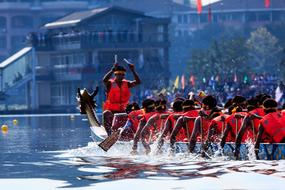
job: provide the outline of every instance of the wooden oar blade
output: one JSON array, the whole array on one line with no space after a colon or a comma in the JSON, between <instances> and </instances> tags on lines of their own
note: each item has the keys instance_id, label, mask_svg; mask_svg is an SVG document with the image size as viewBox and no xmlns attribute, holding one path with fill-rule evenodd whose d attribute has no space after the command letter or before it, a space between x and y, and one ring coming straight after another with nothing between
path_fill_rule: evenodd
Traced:
<instances>
[{"instance_id":1,"label":"wooden oar blade","mask_svg":"<svg viewBox=\"0 0 285 190\"><path fill-rule=\"evenodd\" d=\"M114 132L104 140L97 146L101 147L104 151L108 152L107 151L116 143L120 136L120 131L115 131L117 132Z\"/></svg>"}]
</instances>

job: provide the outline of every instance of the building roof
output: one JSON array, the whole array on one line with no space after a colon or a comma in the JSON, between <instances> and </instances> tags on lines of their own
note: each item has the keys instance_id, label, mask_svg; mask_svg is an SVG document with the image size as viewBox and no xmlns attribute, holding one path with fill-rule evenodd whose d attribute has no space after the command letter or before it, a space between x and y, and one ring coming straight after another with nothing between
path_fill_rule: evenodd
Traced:
<instances>
[{"instance_id":1,"label":"building roof","mask_svg":"<svg viewBox=\"0 0 285 190\"><path fill-rule=\"evenodd\" d=\"M211 6L211 9L215 11L230 11L249 10L254 10L258 9L262 10L273 9L285 9L285 0L271 0L269 9L268 7L267 9L265 6L264 0L222 0L211 4L204 7L203 6L203 11L208 11L208 7Z\"/></svg>"},{"instance_id":2,"label":"building roof","mask_svg":"<svg viewBox=\"0 0 285 190\"><path fill-rule=\"evenodd\" d=\"M183 11L187 11L196 10L195 8L190 8L192 7L184 5L171 1L173 0L116 0L115 2L114 0L111 4L115 5L119 5L123 7L142 11L146 13L146 14L161 13L167 13Z\"/></svg>"},{"instance_id":3,"label":"building roof","mask_svg":"<svg viewBox=\"0 0 285 190\"><path fill-rule=\"evenodd\" d=\"M84 11L75 12L61 18L53 22L45 24L44 27L44 28L48 29L62 27L67 27L74 26L83 21L89 18L99 16L108 12L115 10L125 11L130 13L139 15L144 16L145 16L144 13L139 11L125 8L117 6L113 6L111 7L106 7L98 8L90 10Z\"/></svg>"},{"instance_id":4,"label":"building roof","mask_svg":"<svg viewBox=\"0 0 285 190\"><path fill-rule=\"evenodd\" d=\"M32 50L32 47L26 47L22 49L8 58L9 59L4 60L1 64L0 62L0 68L2 68L6 67L6 66L20 58L28 52Z\"/></svg>"}]
</instances>

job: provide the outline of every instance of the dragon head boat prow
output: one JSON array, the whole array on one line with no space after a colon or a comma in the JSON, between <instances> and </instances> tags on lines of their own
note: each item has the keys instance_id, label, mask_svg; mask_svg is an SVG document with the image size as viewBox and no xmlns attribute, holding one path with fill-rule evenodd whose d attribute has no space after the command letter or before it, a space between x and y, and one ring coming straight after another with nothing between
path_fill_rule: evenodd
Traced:
<instances>
[{"instance_id":1,"label":"dragon head boat prow","mask_svg":"<svg viewBox=\"0 0 285 190\"><path fill-rule=\"evenodd\" d=\"M90 123L90 127L93 140L98 142L106 138L107 137L107 133L105 129L101 124L99 120L96 112L96 108L97 106L95 100L94 102L94 98L97 94L99 90L97 86L96 89L91 93L88 92L87 89L83 88L85 89L81 90L78 87L77 96L77 100L79 105L79 109L81 114L86 114L89 122Z\"/></svg>"},{"instance_id":2,"label":"dragon head boat prow","mask_svg":"<svg viewBox=\"0 0 285 190\"><path fill-rule=\"evenodd\" d=\"M94 98L97 94L99 89L98 88L97 86L96 88L91 95L90 93L89 93L85 87L83 90L80 90L78 87L77 97L76 97L79 104L79 109L81 114L86 114L86 106L90 106L90 108L92 108L95 112L95 110L97 106L95 100L94 102Z\"/></svg>"}]
</instances>

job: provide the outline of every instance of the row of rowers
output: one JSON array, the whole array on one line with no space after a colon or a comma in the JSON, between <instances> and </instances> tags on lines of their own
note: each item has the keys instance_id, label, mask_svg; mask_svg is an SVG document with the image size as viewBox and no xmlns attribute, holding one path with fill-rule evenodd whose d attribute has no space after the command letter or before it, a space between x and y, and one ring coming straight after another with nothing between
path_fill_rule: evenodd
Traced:
<instances>
[{"instance_id":1,"label":"row of rowers","mask_svg":"<svg viewBox=\"0 0 285 190\"><path fill-rule=\"evenodd\" d=\"M146 154L150 152L150 143L157 139L157 150L160 150L165 140L169 140L171 148L175 149L175 142L189 142L189 151L193 152L197 141L201 142L206 149L211 142L220 143L222 149L226 142L236 142L236 151L237 155L241 143L254 142L257 150L261 142L270 143L285 143L285 110L277 109L277 102L269 96L265 94L261 94L247 100L241 96L237 96L227 102L223 108L217 107L217 100L211 95L205 96L201 102L190 100L177 99L173 102L171 111L167 109L166 101L155 101L151 99L144 100L142 104L143 110L135 103L128 105L126 109L128 116L127 120L120 129L122 132L122 138L129 138L128 134L134 132L134 143L132 149L132 153L136 153L138 143L141 139L143 145L146 150Z\"/></svg>"}]
</instances>

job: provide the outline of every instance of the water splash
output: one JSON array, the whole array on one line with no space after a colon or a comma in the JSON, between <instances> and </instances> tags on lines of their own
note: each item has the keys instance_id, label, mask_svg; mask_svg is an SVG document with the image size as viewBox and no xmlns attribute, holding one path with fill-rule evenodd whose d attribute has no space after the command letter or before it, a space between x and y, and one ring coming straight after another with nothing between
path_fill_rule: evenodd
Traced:
<instances>
[{"instance_id":1,"label":"water splash","mask_svg":"<svg viewBox=\"0 0 285 190\"><path fill-rule=\"evenodd\" d=\"M71 162L64 162L77 166L79 171L82 171L82 175L78 176L78 179L83 180L91 180L97 183L110 181L127 179L158 180L165 180L170 179L175 181L180 180L198 179L205 178L222 179L223 177L233 173L242 173L246 174L253 173L261 175L272 176L280 178L285 178L285 161L258 161L251 159L244 161L229 160L231 159L221 153L214 152L213 156L209 159L201 157L200 154L191 154L187 152L183 153L169 154L169 147L164 147L162 154L155 154L155 144L151 145L153 151L148 155L143 154L133 155L130 154L132 143L118 143L107 152L105 152L94 142L90 142L88 146L70 150L64 153L61 153L63 159L69 160ZM251 158L250 153L253 144L248 141L249 152L248 157ZM221 150L218 146L216 152Z\"/></svg>"}]
</instances>

